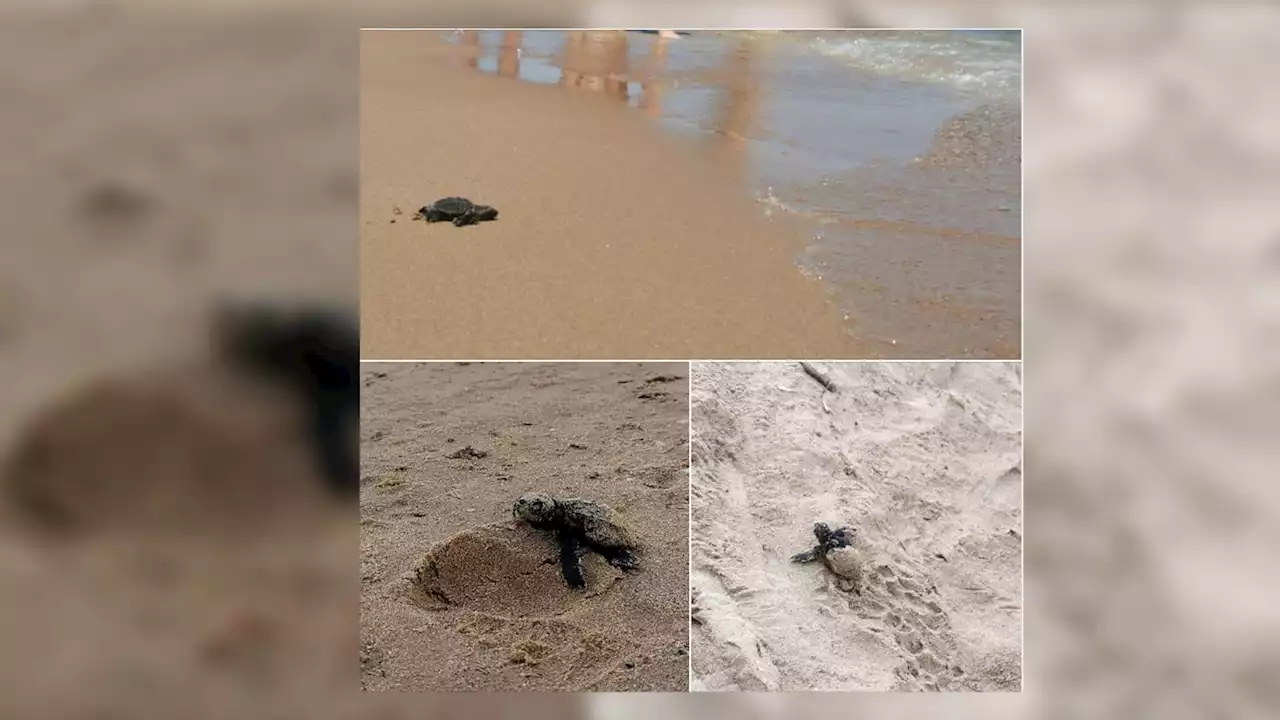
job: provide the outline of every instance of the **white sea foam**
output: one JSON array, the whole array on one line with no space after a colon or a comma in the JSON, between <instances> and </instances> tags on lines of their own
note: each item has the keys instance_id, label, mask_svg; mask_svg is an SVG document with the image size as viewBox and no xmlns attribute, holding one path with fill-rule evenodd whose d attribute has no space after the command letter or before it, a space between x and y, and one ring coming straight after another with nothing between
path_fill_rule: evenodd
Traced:
<instances>
[{"instance_id":1,"label":"white sea foam","mask_svg":"<svg viewBox=\"0 0 1280 720\"><path fill-rule=\"evenodd\" d=\"M844 34L839 37L818 37L811 44L820 53L872 72L902 79L944 83L964 92L971 92L995 99L1014 99L1020 91L1021 63L1019 44L1006 38L969 35L951 31L925 32L870 31Z\"/></svg>"}]
</instances>

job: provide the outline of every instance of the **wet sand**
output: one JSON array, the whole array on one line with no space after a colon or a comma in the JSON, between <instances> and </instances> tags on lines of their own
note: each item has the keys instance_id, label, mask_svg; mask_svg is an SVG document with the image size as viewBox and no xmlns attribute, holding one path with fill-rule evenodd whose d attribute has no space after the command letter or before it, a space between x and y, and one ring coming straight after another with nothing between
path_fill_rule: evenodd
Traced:
<instances>
[{"instance_id":1,"label":"wet sand","mask_svg":"<svg viewBox=\"0 0 1280 720\"><path fill-rule=\"evenodd\" d=\"M805 242L800 228L784 219L764 219L732 164L719 161L700 146L668 137L642 114L596 95L528 85L474 72L458 61L464 49L446 45L430 33L364 31L361 35L361 268L362 356L371 359L715 358L858 357L860 352L822 288L797 270L793 259ZM415 208L445 195L461 195L500 209L499 220L465 228L409 221Z\"/></svg>"},{"instance_id":2,"label":"wet sand","mask_svg":"<svg viewBox=\"0 0 1280 720\"><path fill-rule=\"evenodd\" d=\"M362 366L361 590L362 686L368 690L431 691L685 691L688 685L688 498L687 364L367 363ZM551 538L511 518L514 499L532 491L593 500L615 508L641 543L639 570L623 574L592 553L583 558L587 588L575 592L563 582Z\"/></svg>"},{"instance_id":3,"label":"wet sand","mask_svg":"<svg viewBox=\"0 0 1280 720\"><path fill-rule=\"evenodd\" d=\"M806 254L805 267L836 289L839 305L847 311L854 332L877 358L1011 359L1020 357L1021 333L1020 122L1017 106L991 104L952 117L937 130L927 152L901 166L869 167L806 189L802 195L809 203L840 209L813 213L820 229Z\"/></svg>"}]
</instances>

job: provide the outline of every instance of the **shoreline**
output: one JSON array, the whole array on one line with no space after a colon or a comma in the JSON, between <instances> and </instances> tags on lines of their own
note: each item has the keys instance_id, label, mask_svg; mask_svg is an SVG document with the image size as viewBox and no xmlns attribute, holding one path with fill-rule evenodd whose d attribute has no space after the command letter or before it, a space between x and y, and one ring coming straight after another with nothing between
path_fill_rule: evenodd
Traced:
<instances>
[{"instance_id":1,"label":"shoreline","mask_svg":"<svg viewBox=\"0 0 1280 720\"><path fill-rule=\"evenodd\" d=\"M371 359L598 359L866 357L843 327L841 315L819 283L803 276L793 259L806 245L799 223L762 218L746 189L739 161L672 137L626 106L554 87L540 87L448 66L460 52L428 34L363 32L361 38L361 268L362 356ZM500 208L499 221L465 228L409 222L413 209L447 195L460 195Z\"/></svg>"}]
</instances>

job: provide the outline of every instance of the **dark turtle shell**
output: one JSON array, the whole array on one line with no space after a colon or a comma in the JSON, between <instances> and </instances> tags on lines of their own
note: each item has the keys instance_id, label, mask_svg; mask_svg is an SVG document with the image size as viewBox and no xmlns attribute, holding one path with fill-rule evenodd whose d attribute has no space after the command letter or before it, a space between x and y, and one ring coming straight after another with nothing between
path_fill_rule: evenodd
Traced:
<instances>
[{"instance_id":1,"label":"dark turtle shell","mask_svg":"<svg viewBox=\"0 0 1280 720\"><path fill-rule=\"evenodd\" d=\"M430 211L451 216L456 216L461 215L475 208L475 204L466 198L458 197L447 197L436 201L430 205L423 208L424 213Z\"/></svg>"},{"instance_id":2,"label":"dark turtle shell","mask_svg":"<svg viewBox=\"0 0 1280 720\"><path fill-rule=\"evenodd\" d=\"M443 221L451 221L458 226L474 224L482 221L495 220L498 214L497 210L489 206L475 204L466 198L456 197L446 197L419 209L415 219L423 219L431 223Z\"/></svg>"},{"instance_id":3,"label":"dark turtle shell","mask_svg":"<svg viewBox=\"0 0 1280 720\"><path fill-rule=\"evenodd\" d=\"M819 543L811 550L791 556L791 562L807 563L822 559L832 550L852 546L854 539L855 528L841 527L833 530L828 524L819 522L814 525L813 532Z\"/></svg>"}]
</instances>

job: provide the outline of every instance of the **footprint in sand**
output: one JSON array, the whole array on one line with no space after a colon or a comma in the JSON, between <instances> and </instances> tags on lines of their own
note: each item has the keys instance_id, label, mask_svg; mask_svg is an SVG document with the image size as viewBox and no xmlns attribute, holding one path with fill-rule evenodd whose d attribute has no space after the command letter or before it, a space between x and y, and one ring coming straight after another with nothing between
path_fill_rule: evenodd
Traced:
<instances>
[{"instance_id":1,"label":"footprint in sand","mask_svg":"<svg viewBox=\"0 0 1280 720\"><path fill-rule=\"evenodd\" d=\"M873 577L883 584L895 580L897 576L893 569L886 564L878 564L872 572Z\"/></svg>"},{"instance_id":2,"label":"footprint in sand","mask_svg":"<svg viewBox=\"0 0 1280 720\"><path fill-rule=\"evenodd\" d=\"M875 600L867 599L859 603L851 601L850 605L857 608L862 616L868 618L884 618L887 612L887 606Z\"/></svg>"},{"instance_id":3,"label":"footprint in sand","mask_svg":"<svg viewBox=\"0 0 1280 720\"><path fill-rule=\"evenodd\" d=\"M957 663L955 640L952 635L946 613L934 589L927 581L927 573L915 571L909 559L882 557L869 569L867 586L861 598L851 599L850 606L860 617L882 626L875 629L898 647L903 662L895 671L898 681L896 688L902 691L942 691L963 682L965 674Z\"/></svg>"},{"instance_id":4,"label":"footprint in sand","mask_svg":"<svg viewBox=\"0 0 1280 720\"><path fill-rule=\"evenodd\" d=\"M919 655L924 649L924 645L915 633L899 633L896 638L898 643L906 650L913 655Z\"/></svg>"},{"instance_id":5,"label":"footprint in sand","mask_svg":"<svg viewBox=\"0 0 1280 720\"><path fill-rule=\"evenodd\" d=\"M913 596L918 597L923 591L921 587L916 583L905 577L899 577L898 580L899 585L904 589L909 597Z\"/></svg>"}]
</instances>

